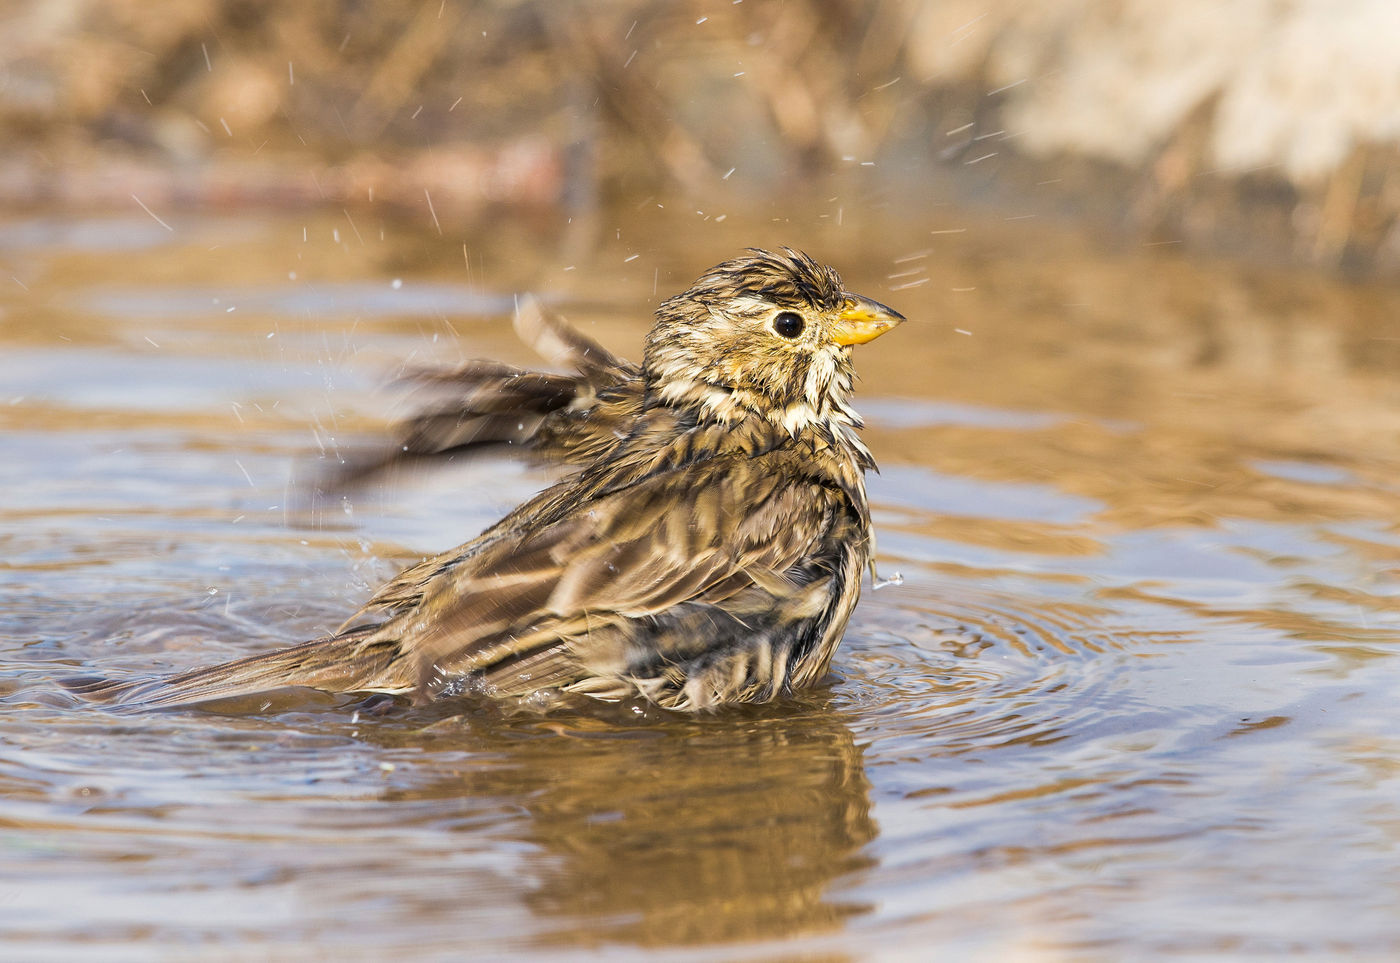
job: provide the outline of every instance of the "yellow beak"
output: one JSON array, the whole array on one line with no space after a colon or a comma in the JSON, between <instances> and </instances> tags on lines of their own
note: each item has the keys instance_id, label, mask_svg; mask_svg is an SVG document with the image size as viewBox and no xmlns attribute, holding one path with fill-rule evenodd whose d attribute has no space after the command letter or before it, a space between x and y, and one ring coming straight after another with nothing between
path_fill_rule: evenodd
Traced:
<instances>
[{"instance_id":1,"label":"yellow beak","mask_svg":"<svg viewBox=\"0 0 1400 963\"><path fill-rule=\"evenodd\" d=\"M833 328L833 338L840 345L847 346L869 342L906 320L901 314L874 300L857 295L847 294L841 311Z\"/></svg>"}]
</instances>

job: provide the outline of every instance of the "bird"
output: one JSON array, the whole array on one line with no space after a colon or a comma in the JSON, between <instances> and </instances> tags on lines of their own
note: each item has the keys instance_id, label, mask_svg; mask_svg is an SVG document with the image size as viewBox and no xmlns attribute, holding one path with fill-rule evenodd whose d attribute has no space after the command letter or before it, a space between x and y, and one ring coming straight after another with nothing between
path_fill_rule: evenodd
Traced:
<instances>
[{"instance_id":1,"label":"bird","mask_svg":"<svg viewBox=\"0 0 1400 963\"><path fill-rule=\"evenodd\" d=\"M836 270L795 249L751 249L704 272L688 289L661 302L637 367L552 321L539 336L575 364L575 375L550 376L482 364L468 380L498 416L512 411L504 385L526 379L515 404L540 416L530 436L571 470L467 543L412 565L390 580L333 634L280 650L162 677L118 680L83 675L66 680L68 690L91 701L136 708L174 708L298 687L427 702L467 694L540 705L577 696L610 702L637 700L684 713L775 701L825 678L873 562L874 540L864 476L876 463L858 435L863 422L850 403L856 374L851 350L895 328L905 317L877 300L848 292Z\"/></svg>"}]
</instances>

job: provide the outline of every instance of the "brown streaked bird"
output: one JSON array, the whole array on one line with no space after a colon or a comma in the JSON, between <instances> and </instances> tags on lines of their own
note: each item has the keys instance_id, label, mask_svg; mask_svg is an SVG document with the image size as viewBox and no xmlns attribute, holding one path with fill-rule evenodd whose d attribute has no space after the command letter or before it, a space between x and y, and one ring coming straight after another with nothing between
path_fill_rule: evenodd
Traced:
<instances>
[{"instance_id":1,"label":"brown streaked bird","mask_svg":"<svg viewBox=\"0 0 1400 963\"><path fill-rule=\"evenodd\" d=\"M639 371L605 355L604 367L627 375L610 387L630 399L617 436L570 474L464 545L410 567L380 589L336 634L291 648L157 679L128 681L72 679L69 689L94 700L145 707L181 706L299 686L343 692L387 693L420 701L470 691L505 698L569 692L611 701L638 697L675 710L699 710L738 702L767 702L824 677L853 610L874 545L863 476L875 463L855 432L862 422L849 404L855 374L850 349L895 327L904 317L871 299L848 293L834 270L787 248L781 254L756 249L705 272L687 291L660 304Z\"/></svg>"}]
</instances>

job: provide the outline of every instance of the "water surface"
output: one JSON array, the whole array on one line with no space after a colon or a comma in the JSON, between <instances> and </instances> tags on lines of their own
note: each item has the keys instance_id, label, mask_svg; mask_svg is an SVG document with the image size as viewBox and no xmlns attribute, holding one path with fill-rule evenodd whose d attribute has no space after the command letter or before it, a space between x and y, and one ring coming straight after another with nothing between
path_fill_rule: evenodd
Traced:
<instances>
[{"instance_id":1,"label":"water surface","mask_svg":"<svg viewBox=\"0 0 1400 963\"><path fill-rule=\"evenodd\" d=\"M1400 951L1400 662L1400 292L1185 260L1164 249L1104 250L1053 231L956 218L896 225L815 211L805 220L712 219L675 206L630 211L583 260L550 230L493 226L491 235L456 237L338 216L179 220L32 218L0 225L0 937L11 959L501 957L924 959L933 947L949 959L1390 958ZM882 573L904 581L864 595L827 688L787 704L690 719L620 712L544 718L461 704L361 720L347 698L296 696L240 711L112 715L73 703L53 681L75 671L138 675L245 655L328 631L402 564L465 540L549 480L543 471L489 458L309 506L305 480L379 431L403 400L383 387L403 365L484 356L530 361L509 331L513 292L532 289L617 351L635 357L653 307L713 262L753 243L802 245L842 269L851 288L897 306L912 322L859 352L861 408L883 473L871 479Z\"/></svg>"}]
</instances>

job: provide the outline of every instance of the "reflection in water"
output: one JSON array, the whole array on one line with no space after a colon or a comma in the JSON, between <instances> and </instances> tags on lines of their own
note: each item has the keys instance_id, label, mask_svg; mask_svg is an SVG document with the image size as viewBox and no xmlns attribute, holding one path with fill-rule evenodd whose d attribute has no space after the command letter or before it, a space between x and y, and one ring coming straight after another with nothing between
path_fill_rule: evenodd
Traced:
<instances>
[{"instance_id":1,"label":"reflection in water","mask_svg":"<svg viewBox=\"0 0 1400 963\"><path fill-rule=\"evenodd\" d=\"M848 729L828 706L727 718L627 726L590 717L498 726L454 720L437 725L434 744L451 739L454 727L474 746L497 755L495 766L465 768L389 798L440 801L461 795L516 799L530 817L521 841L540 850L530 861L532 879L524 900L548 925L551 942L614 940L651 946L762 939L825 931L871 907L829 893L833 881L871 863L861 850L875 835L860 751Z\"/></svg>"}]
</instances>

